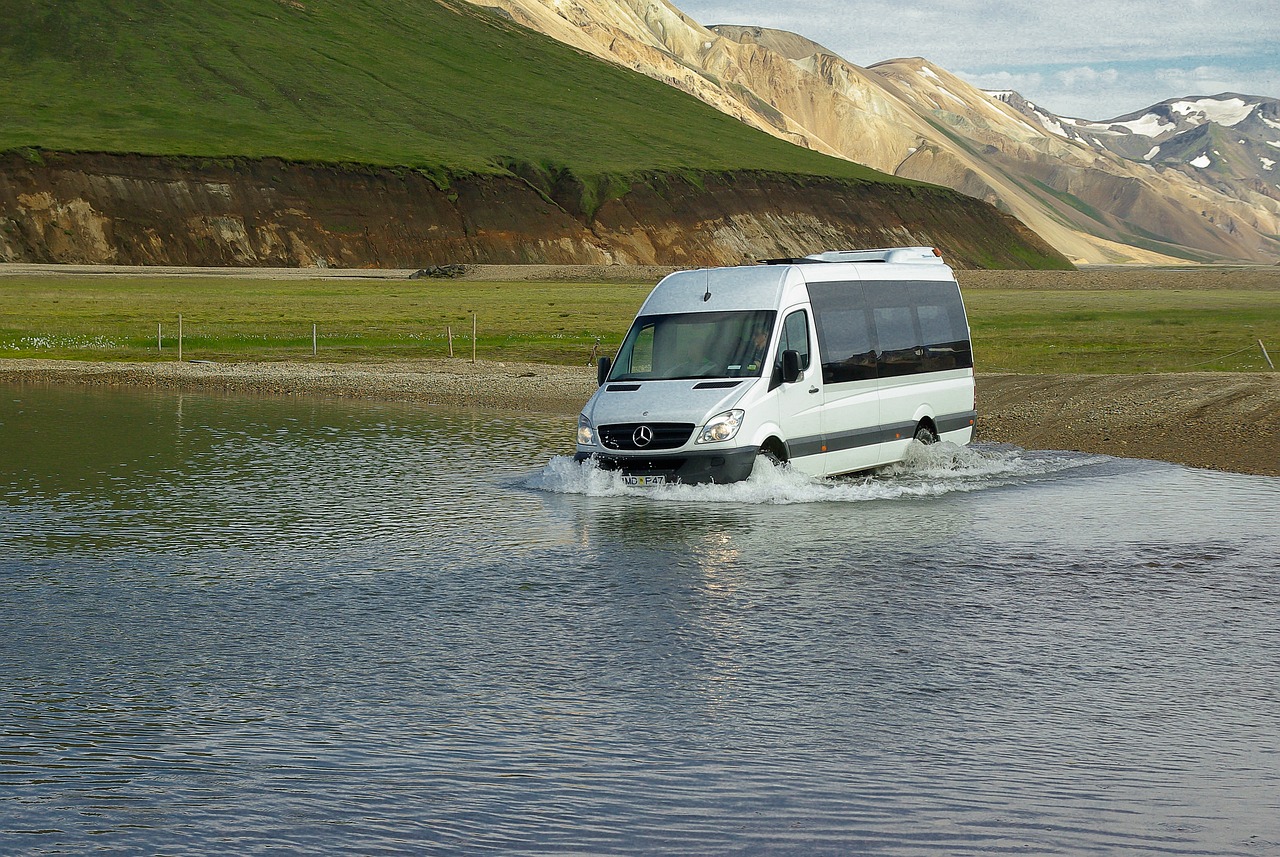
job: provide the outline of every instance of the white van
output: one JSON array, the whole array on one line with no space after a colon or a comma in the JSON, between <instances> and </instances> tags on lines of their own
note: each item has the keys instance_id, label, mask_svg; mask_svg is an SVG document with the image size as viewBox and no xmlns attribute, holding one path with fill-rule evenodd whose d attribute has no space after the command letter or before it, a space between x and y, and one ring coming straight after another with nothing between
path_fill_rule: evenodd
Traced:
<instances>
[{"instance_id":1,"label":"white van","mask_svg":"<svg viewBox=\"0 0 1280 857\"><path fill-rule=\"evenodd\" d=\"M645 300L614 361L600 359L598 388L579 417L575 461L593 460L602 469L619 470L629 484L732 482L748 477L759 456L781 461L811 476L840 475L900 461L912 440L969 443L976 423L973 364L969 329L957 281L934 248L906 248L826 252L796 259L772 260L759 265L676 272L663 279Z\"/></svg>"}]
</instances>

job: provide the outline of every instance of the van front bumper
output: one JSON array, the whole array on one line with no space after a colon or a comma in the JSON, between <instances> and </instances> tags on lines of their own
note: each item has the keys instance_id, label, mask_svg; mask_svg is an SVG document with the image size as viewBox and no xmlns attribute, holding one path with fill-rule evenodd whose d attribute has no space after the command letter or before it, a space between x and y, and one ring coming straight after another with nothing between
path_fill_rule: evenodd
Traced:
<instances>
[{"instance_id":1,"label":"van front bumper","mask_svg":"<svg viewBox=\"0 0 1280 857\"><path fill-rule=\"evenodd\" d=\"M752 471L758 452L754 447L727 450L678 452L667 455L624 455L578 451L573 458L577 462L592 460L601 470L616 470L628 475L665 476L667 481L685 484L728 483L745 480Z\"/></svg>"}]
</instances>

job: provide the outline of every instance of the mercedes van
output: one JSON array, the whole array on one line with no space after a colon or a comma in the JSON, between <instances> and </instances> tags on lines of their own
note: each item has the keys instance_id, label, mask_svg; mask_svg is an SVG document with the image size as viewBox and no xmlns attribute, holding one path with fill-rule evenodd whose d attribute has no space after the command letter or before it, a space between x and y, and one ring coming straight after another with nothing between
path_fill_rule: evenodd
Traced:
<instances>
[{"instance_id":1,"label":"mercedes van","mask_svg":"<svg viewBox=\"0 0 1280 857\"><path fill-rule=\"evenodd\" d=\"M746 266L675 272L662 280L644 301L614 360L600 358L598 387L579 417L575 459L619 472L628 484L732 482L747 478L761 457L818 477L866 470L902 460L911 441L969 443L976 421L972 348L966 314L954 274L934 248L907 247L876 250L834 251Z\"/></svg>"}]
</instances>

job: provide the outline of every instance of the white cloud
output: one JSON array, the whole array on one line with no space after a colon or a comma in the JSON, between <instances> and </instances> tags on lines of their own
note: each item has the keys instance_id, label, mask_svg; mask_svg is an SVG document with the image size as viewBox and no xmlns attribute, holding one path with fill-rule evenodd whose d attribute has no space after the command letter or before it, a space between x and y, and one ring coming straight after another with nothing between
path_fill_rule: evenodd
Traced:
<instances>
[{"instance_id":1,"label":"white cloud","mask_svg":"<svg viewBox=\"0 0 1280 857\"><path fill-rule=\"evenodd\" d=\"M1120 80L1120 72L1113 68L1098 70L1085 66L1055 72L1053 76L1063 87L1069 89L1074 88L1095 89L1101 86L1111 86Z\"/></svg>"},{"instance_id":2,"label":"white cloud","mask_svg":"<svg viewBox=\"0 0 1280 857\"><path fill-rule=\"evenodd\" d=\"M1225 67L1204 65L1191 68L1161 68L1156 70L1155 77L1172 90L1190 95L1199 94L1215 94L1226 91L1230 91L1238 84L1238 76L1230 69Z\"/></svg>"},{"instance_id":3,"label":"white cloud","mask_svg":"<svg viewBox=\"0 0 1280 857\"><path fill-rule=\"evenodd\" d=\"M970 83L984 90L1014 90L1024 94L1038 90L1043 84L1043 75L1037 72L1014 73L1007 71L1001 71L979 74L969 74L962 71L954 70L952 71Z\"/></svg>"}]
</instances>

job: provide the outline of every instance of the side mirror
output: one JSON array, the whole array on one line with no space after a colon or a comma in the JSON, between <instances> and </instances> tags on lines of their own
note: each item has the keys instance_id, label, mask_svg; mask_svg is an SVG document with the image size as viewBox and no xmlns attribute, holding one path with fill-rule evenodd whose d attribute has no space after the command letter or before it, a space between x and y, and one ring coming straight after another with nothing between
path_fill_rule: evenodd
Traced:
<instances>
[{"instance_id":1,"label":"side mirror","mask_svg":"<svg viewBox=\"0 0 1280 857\"><path fill-rule=\"evenodd\" d=\"M792 350L787 350L782 352L782 379L784 383L794 383L800 378L802 370L801 357L798 351Z\"/></svg>"},{"instance_id":2,"label":"side mirror","mask_svg":"<svg viewBox=\"0 0 1280 857\"><path fill-rule=\"evenodd\" d=\"M604 384L609 374L611 367L611 359L607 356L603 356L599 358L597 369L597 381L599 386Z\"/></svg>"}]
</instances>

